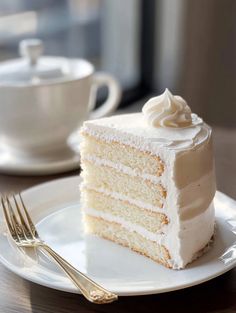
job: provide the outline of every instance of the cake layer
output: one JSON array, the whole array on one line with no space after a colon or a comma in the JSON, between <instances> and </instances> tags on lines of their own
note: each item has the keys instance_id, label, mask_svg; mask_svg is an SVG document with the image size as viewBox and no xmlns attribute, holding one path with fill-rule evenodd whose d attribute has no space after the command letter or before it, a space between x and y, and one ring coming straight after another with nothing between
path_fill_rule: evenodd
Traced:
<instances>
[{"instance_id":1,"label":"cake layer","mask_svg":"<svg viewBox=\"0 0 236 313\"><path fill-rule=\"evenodd\" d=\"M132 177L107 166L98 166L87 161L83 161L83 170L82 174L85 186L91 189L102 189L106 190L110 192L116 192L137 200L141 201L146 202L156 207L163 207L163 202L166 197L166 192L161 184L155 184L149 180L145 180L139 177Z\"/></svg>"},{"instance_id":2,"label":"cake layer","mask_svg":"<svg viewBox=\"0 0 236 313\"><path fill-rule=\"evenodd\" d=\"M156 207L144 201L137 200L123 194L122 194L115 192L110 191L102 188L96 188L86 187L85 184L82 184L80 188L83 192L83 189L88 189L93 190L95 191L111 197L118 200L125 201L129 203L144 209L149 210L153 212L158 212L158 213L164 209Z\"/></svg>"},{"instance_id":3,"label":"cake layer","mask_svg":"<svg viewBox=\"0 0 236 313\"><path fill-rule=\"evenodd\" d=\"M168 224L168 219L166 215L162 213L153 212L149 210L143 209L126 201L117 200L110 196L105 195L96 191L87 189L83 189L82 196L82 201L84 210L86 211L86 208L91 208L99 211L105 213L113 215L114 217L118 217L123 219L126 221L143 227L149 231L154 233L161 232L164 226Z\"/></svg>"},{"instance_id":4,"label":"cake layer","mask_svg":"<svg viewBox=\"0 0 236 313\"><path fill-rule=\"evenodd\" d=\"M155 184L162 183L162 176L156 176L145 173L142 173L138 171L137 170L124 165L120 163L116 163L107 159L102 159L96 156L92 155L88 155L84 156L83 154L83 156L81 159L82 162L86 161L90 162L99 166L107 166L113 168L118 171L122 172L130 176L139 177L140 177L145 180L148 180L154 183Z\"/></svg>"},{"instance_id":5,"label":"cake layer","mask_svg":"<svg viewBox=\"0 0 236 313\"><path fill-rule=\"evenodd\" d=\"M161 176L164 170L164 165L162 161L159 156L152 155L150 152L145 152L124 144L120 143L114 141L109 143L100 139L84 134L84 140L80 147L82 159L84 155L88 156L92 156L107 160L119 164L121 164L127 167L131 168L136 172L142 174L147 174L157 176Z\"/></svg>"},{"instance_id":6,"label":"cake layer","mask_svg":"<svg viewBox=\"0 0 236 313\"><path fill-rule=\"evenodd\" d=\"M94 234L122 245L150 258L155 261L169 268L171 268L170 256L168 250L164 246L152 241L145 238L139 234L135 232L131 232L121 226L120 224L112 222L112 223L100 218L95 217L88 215L84 215L85 231L88 233Z\"/></svg>"}]
</instances>

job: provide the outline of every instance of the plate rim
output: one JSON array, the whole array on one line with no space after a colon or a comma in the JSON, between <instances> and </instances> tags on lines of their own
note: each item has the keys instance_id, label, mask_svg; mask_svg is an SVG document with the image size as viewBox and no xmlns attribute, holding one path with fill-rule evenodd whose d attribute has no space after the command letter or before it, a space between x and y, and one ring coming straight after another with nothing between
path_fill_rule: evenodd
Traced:
<instances>
[{"instance_id":1,"label":"plate rim","mask_svg":"<svg viewBox=\"0 0 236 313\"><path fill-rule=\"evenodd\" d=\"M119 296L132 296L147 295L163 293L180 290L195 286L206 282L210 280L220 276L234 268L236 265L236 260L226 265L221 270L208 276L203 279L198 279L190 283L186 283L181 285L176 286L172 286L160 289L154 289L152 286L151 289L147 288L143 290L129 291L124 290L120 292L113 290L111 291L117 292ZM7 261L2 253L0 253L0 261L8 270L22 278L27 280L27 281L35 283L42 286L61 291L77 294L81 294L72 284L68 286L64 287L57 284L55 285L50 284L43 280L32 275L32 273L27 275L25 272L19 270L13 265ZM80 175L74 175L76 176L71 176L57 179L38 184L27 189L22 192L23 196L44 188L52 187L53 185L62 184L76 184L80 183L81 179ZM217 193L234 201L234 200L221 192L217 191Z\"/></svg>"}]
</instances>

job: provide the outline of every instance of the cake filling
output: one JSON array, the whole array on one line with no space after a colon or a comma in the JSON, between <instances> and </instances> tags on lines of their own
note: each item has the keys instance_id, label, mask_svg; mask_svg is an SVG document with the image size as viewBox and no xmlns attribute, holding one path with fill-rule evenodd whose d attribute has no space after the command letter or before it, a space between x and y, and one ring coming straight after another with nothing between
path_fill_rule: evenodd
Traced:
<instances>
[{"instance_id":1,"label":"cake filling","mask_svg":"<svg viewBox=\"0 0 236 313\"><path fill-rule=\"evenodd\" d=\"M160 157L152 154L147 151L141 151L131 146L113 141L112 142L108 142L104 140L96 138L90 135L89 136L86 132L82 134L86 139L81 143L80 149L85 152L86 158L91 157L98 160L106 160L106 162L111 162L124 168L128 169L128 168L141 175L146 175L153 178L162 175L164 171L164 164ZM124 155L123 150L126 150Z\"/></svg>"},{"instance_id":2,"label":"cake filling","mask_svg":"<svg viewBox=\"0 0 236 313\"><path fill-rule=\"evenodd\" d=\"M141 201L146 201L152 205L156 207L162 208L164 200L166 197L166 192L161 184L155 184L149 180L145 180L139 177L133 177L118 171L110 167L106 166L101 166L99 167L91 162L85 161L86 166L83 171L82 176L88 188L97 189L102 188L107 190L111 192L115 192L129 196L133 199Z\"/></svg>"},{"instance_id":3,"label":"cake filling","mask_svg":"<svg viewBox=\"0 0 236 313\"><path fill-rule=\"evenodd\" d=\"M126 166L121 163L115 163L114 161L110 161L109 159L102 158L92 155L88 154L90 155L86 155L83 159L82 162L86 162L87 161L93 164L100 166L105 166L110 167L116 170L117 171L123 172L125 174L132 176L140 177L145 180L148 180L154 183L155 184L161 184L162 182L161 178L160 176L156 176L138 171L137 168L134 169L130 167Z\"/></svg>"},{"instance_id":4,"label":"cake filling","mask_svg":"<svg viewBox=\"0 0 236 313\"><path fill-rule=\"evenodd\" d=\"M168 250L162 245L158 244L154 241L151 241L146 239L138 233L134 231L130 232L119 224L114 222L112 223L104 219L88 215L84 216L84 221L87 233L97 234L99 236L105 239L111 240L119 244L129 248L141 254L146 256L159 263L160 263L169 268L172 268L172 264L170 256Z\"/></svg>"},{"instance_id":5,"label":"cake filling","mask_svg":"<svg viewBox=\"0 0 236 313\"><path fill-rule=\"evenodd\" d=\"M122 201L98 192L91 190L87 189L83 191L83 196L82 200L85 208L90 208L99 212L103 213L108 214L115 217L120 218L125 221L145 228L149 231L155 233L159 233L164 231L164 228L169 222L166 214L158 212L154 212L137 206L130 203L126 201Z\"/></svg>"}]
</instances>

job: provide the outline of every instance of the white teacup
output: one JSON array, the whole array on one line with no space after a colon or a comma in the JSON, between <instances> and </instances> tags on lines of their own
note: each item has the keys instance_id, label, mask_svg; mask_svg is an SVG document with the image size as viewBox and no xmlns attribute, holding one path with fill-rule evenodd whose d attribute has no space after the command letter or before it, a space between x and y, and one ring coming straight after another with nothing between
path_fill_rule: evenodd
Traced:
<instances>
[{"instance_id":1,"label":"white teacup","mask_svg":"<svg viewBox=\"0 0 236 313\"><path fill-rule=\"evenodd\" d=\"M24 58L6 62L0 63L0 146L6 149L26 153L37 153L47 151L55 151L65 146L70 135L80 127L84 120L91 118L99 118L107 115L114 111L120 101L121 91L118 82L111 76L105 73L95 73L93 65L86 60L78 59L70 59L55 57L42 57L38 59L42 51L42 43L38 40L29 40L21 42L20 49ZM94 110L97 89L104 85L108 87L108 98L99 108Z\"/></svg>"}]
</instances>

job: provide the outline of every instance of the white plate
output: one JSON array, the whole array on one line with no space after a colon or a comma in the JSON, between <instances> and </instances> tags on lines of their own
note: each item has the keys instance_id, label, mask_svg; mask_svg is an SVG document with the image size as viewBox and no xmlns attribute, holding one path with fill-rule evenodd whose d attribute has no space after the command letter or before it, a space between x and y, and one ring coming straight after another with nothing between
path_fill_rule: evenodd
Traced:
<instances>
[{"instance_id":1,"label":"white plate","mask_svg":"<svg viewBox=\"0 0 236 313\"><path fill-rule=\"evenodd\" d=\"M43 184L28 190L23 193L24 198L42 237L57 251L76 267L96 281L119 295L139 295L159 293L185 288L207 281L226 272L235 266L236 262L225 264L218 259L225 249L233 244L236 239L225 220L236 213L236 203L224 194L217 192L215 201L216 209L217 230L214 244L209 252L183 270L178 271L167 269L147 258L109 241L90 235L84 237L82 231L79 198L79 191L80 177L72 177ZM0 235L0 260L6 267L16 274L33 282L52 288L75 293L78 292L73 285L55 265L46 258L41 256L37 259L33 256L26 256L16 248L12 242L7 238L1 214Z\"/></svg>"}]
</instances>

